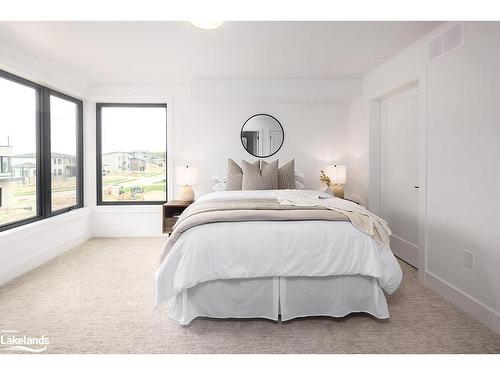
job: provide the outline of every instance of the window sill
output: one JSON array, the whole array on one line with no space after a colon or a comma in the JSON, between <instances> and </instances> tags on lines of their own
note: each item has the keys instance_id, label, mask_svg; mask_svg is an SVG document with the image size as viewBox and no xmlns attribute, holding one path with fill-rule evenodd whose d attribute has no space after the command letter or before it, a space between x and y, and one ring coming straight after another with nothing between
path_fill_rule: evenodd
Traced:
<instances>
[{"instance_id":1,"label":"window sill","mask_svg":"<svg viewBox=\"0 0 500 375\"><path fill-rule=\"evenodd\" d=\"M160 213L162 208L162 204L160 203L157 205L107 205L97 206L93 207L92 212L99 213Z\"/></svg>"}]
</instances>

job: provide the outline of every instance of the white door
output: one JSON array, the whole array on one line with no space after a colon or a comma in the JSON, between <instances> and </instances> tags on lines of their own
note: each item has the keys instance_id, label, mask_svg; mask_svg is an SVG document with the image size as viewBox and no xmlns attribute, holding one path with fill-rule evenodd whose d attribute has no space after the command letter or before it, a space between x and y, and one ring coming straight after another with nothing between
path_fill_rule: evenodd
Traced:
<instances>
[{"instance_id":1,"label":"white door","mask_svg":"<svg viewBox=\"0 0 500 375\"><path fill-rule=\"evenodd\" d=\"M391 247L394 254L417 268L418 260L418 179L419 175L418 166L419 157L418 152L419 103L418 88L415 87L381 101L381 186L380 199L381 217L388 221L393 234L391 238Z\"/></svg>"}]
</instances>

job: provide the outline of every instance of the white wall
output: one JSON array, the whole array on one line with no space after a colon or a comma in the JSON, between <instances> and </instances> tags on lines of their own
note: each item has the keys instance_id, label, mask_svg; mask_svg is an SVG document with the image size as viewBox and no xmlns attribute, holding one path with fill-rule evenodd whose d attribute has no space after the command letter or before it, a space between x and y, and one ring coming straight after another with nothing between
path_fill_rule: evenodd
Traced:
<instances>
[{"instance_id":1,"label":"white wall","mask_svg":"<svg viewBox=\"0 0 500 375\"><path fill-rule=\"evenodd\" d=\"M160 233L160 207L95 207L95 101L168 101L173 142L171 156L173 166L190 162L198 171L198 182L193 186L197 195L210 191L212 172L225 167L227 158L253 160L243 149L239 140L240 127L250 115L266 111L280 119L285 130L285 143L277 156L283 163L294 157L298 168L306 173L306 187L319 188L318 171L327 162L334 161L348 165L347 196L368 204L369 175L370 101L410 81L419 79L427 109L422 113L427 137L428 173L426 177L427 210L425 283L492 328L500 328L500 275L498 271L500 234L496 227L500 203L497 192L500 181L499 161L500 83L500 27L498 23L465 23L465 47L429 65L426 64L426 38L416 43L363 78L362 94L348 105L344 103L352 98L357 82L342 81L319 84L318 80L295 82L260 79L247 90L248 81L216 81L217 95L210 97L210 83L199 80L191 84L86 86L57 66L1 41L0 68L85 99L85 202L86 208L0 234L0 283L25 272L93 235L150 235ZM476 253L477 269L471 270L463 267L463 252L466 248ZM304 92L319 92L313 101Z\"/></svg>"},{"instance_id":2,"label":"white wall","mask_svg":"<svg viewBox=\"0 0 500 375\"><path fill-rule=\"evenodd\" d=\"M0 285L32 269L75 246L91 237L90 208L83 208L77 210L6 231L0 233ZM87 85L67 73L63 67L57 66L51 62L20 49L8 42L0 39L0 69L1 69L76 97L83 99L87 94ZM84 109L89 104L84 100Z\"/></svg>"},{"instance_id":3,"label":"white wall","mask_svg":"<svg viewBox=\"0 0 500 375\"><path fill-rule=\"evenodd\" d=\"M207 85L214 84L215 79L196 81L192 84L90 86L90 101L92 109L96 102L167 102L172 143L169 147L170 175L175 174L175 167L188 163L196 169L196 182L193 186L196 196L209 193L214 182L210 179L214 173L227 167L227 158L232 158L239 163L243 159L250 161L257 160L245 151L240 140L241 125L251 116L257 113L270 113L282 123L285 133L284 143L280 151L268 160L279 158L282 164L295 157L297 169L304 172L306 188L321 188L318 171L332 160L341 163L345 163L348 150L348 104L326 100L343 98L347 101L354 91L359 93L359 80L349 80L351 89L342 94L347 82L342 80L337 89L333 90L331 81L324 91L318 90L319 96L317 101L304 100L299 90L286 90L296 86L303 87L306 80L257 80L259 85L264 91L262 100L257 97L254 89L250 98L247 86L255 87L250 80L237 80L221 78L214 85L219 88L214 98L207 96ZM156 235L161 234L160 207L95 207L95 180L89 182L87 194L93 206L93 233L98 236ZM95 129L95 112L91 110L86 115L89 129ZM95 133L90 131L87 138L88 148L95 150ZM169 191L171 198L176 196L175 175L168 183L174 187ZM95 166L95 158L87 162ZM278 87L281 82L286 87Z\"/></svg>"},{"instance_id":4,"label":"white wall","mask_svg":"<svg viewBox=\"0 0 500 375\"><path fill-rule=\"evenodd\" d=\"M90 209L84 208L12 229L8 231L0 233L0 285L36 267L85 241L91 237L90 222Z\"/></svg>"},{"instance_id":5,"label":"white wall","mask_svg":"<svg viewBox=\"0 0 500 375\"><path fill-rule=\"evenodd\" d=\"M367 203L369 194L369 153L370 105L371 101L412 80L419 79L421 86L421 98L426 103L421 114L424 119L421 131L427 134L427 174L424 183L427 210L425 283L493 329L500 333L500 233L497 228L500 205L498 194L500 183L500 146L500 105L500 23L465 23L465 46L427 65L427 39L452 24L446 24L363 78L363 95L350 104L350 182L347 192ZM470 269L464 266L464 249L476 253L476 269Z\"/></svg>"}]
</instances>

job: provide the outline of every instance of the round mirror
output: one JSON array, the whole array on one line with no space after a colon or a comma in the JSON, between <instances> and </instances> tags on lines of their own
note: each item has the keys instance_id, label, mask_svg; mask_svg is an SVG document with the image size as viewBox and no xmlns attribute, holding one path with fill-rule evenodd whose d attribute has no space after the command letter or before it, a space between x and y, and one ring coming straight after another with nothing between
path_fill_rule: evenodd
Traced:
<instances>
[{"instance_id":1,"label":"round mirror","mask_svg":"<svg viewBox=\"0 0 500 375\"><path fill-rule=\"evenodd\" d=\"M282 146L284 139L284 133L283 128L279 121L273 116L266 114L256 114L248 119L244 124L241 130L241 142L246 151L254 156L264 158L271 156L277 152Z\"/></svg>"}]
</instances>

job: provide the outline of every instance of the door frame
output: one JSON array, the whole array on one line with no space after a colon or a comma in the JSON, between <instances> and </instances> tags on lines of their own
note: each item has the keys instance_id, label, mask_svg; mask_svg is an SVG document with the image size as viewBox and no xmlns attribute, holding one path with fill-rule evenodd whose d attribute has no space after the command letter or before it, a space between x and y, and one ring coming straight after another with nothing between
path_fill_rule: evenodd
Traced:
<instances>
[{"instance_id":1,"label":"door frame","mask_svg":"<svg viewBox=\"0 0 500 375\"><path fill-rule=\"evenodd\" d=\"M382 123L382 100L411 89L418 88L419 102L419 173L418 183L419 185L418 224L418 280L425 284L426 259L427 223L427 192L428 188L427 167L427 114L426 89L424 80L416 78L398 86L374 98L370 102L369 135L369 193L368 208L377 215L380 215L381 209L381 165L382 157L381 153L382 149L381 129Z\"/></svg>"}]
</instances>

